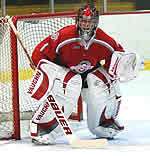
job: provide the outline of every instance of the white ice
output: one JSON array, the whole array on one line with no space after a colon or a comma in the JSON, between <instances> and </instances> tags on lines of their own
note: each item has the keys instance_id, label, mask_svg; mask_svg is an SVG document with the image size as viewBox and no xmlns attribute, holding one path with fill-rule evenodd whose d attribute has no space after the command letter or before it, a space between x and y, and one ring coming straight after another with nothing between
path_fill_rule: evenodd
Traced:
<instances>
[{"instance_id":1,"label":"white ice","mask_svg":"<svg viewBox=\"0 0 150 156\"><path fill-rule=\"evenodd\" d=\"M120 109L119 118L125 126L125 130L113 139L109 141L109 146L104 149L73 149L69 146L65 137L63 136L58 137L57 141L57 145L41 146L32 145L30 137L24 135L21 140L17 141L0 141L0 154L11 155L9 154L20 155L36 155L34 156L41 155L45 156L49 155L53 156L54 155L74 155L81 154L88 155L86 154L92 155L90 154L96 155L96 154L105 156L106 155L125 155L129 154L144 155L150 155L150 91L149 93L150 85L150 71L142 71L136 79L131 81L127 83L121 83L121 89L123 97L122 100L122 104ZM85 120L79 123L73 123L71 124L77 135L82 139L86 139L95 138L87 129L86 121ZM86 113L83 115L86 116Z\"/></svg>"}]
</instances>

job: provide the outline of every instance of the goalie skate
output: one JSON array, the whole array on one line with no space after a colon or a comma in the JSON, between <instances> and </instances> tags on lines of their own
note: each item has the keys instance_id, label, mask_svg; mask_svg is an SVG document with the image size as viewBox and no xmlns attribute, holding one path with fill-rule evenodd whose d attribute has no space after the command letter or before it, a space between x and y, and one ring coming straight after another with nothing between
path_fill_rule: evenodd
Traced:
<instances>
[{"instance_id":1,"label":"goalie skate","mask_svg":"<svg viewBox=\"0 0 150 156\"><path fill-rule=\"evenodd\" d=\"M31 136L32 140L32 144L33 143L37 145L51 145L55 144L56 136L55 138L56 134L52 134L56 132L50 132L52 133L37 136Z\"/></svg>"},{"instance_id":2,"label":"goalie skate","mask_svg":"<svg viewBox=\"0 0 150 156\"><path fill-rule=\"evenodd\" d=\"M32 143L36 144L37 145L51 145L55 144L55 142L50 136L49 138L49 134L46 134L46 135L34 137L32 137Z\"/></svg>"},{"instance_id":3,"label":"goalie skate","mask_svg":"<svg viewBox=\"0 0 150 156\"><path fill-rule=\"evenodd\" d=\"M37 124L35 124L31 122L30 124L30 128L32 126L31 130L30 135L32 139L32 143L42 145L42 144L45 145L50 145L55 144L56 137L57 135L55 131L53 130L57 127L58 123L54 126L52 127L48 127L40 129L38 129L36 128L38 130L34 131L32 130L35 129L35 128Z\"/></svg>"},{"instance_id":4,"label":"goalie skate","mask_svg":"<svg viewBox=\"0 0 150 156\"><path fill-rule=\"evenodd\" d=\"M122 126L118 120L117 120L110 119L106 121L101 123L101 127L105 133L105 137L108 139L113 139L114 137L115 136L119 133L124 130L124 126Z\"/></svg>"}]
</instances>

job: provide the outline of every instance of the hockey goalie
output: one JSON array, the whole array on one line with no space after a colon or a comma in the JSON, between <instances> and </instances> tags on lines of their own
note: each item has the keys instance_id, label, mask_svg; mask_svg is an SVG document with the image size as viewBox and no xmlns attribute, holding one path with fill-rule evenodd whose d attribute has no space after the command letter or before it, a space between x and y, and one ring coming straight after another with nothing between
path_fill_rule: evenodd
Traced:
<instances>
[{"instance_id":1,"label":"hockey goalie","mask_svg":"<svg viewBox=\"0 0 150 156\"><path fill-rule=\"evenodd\" d=\"M47 97L52 91L59 105L63 110L65 117L68 118L71 114L75 105L78 103L79 96L81 95L83 88L87 88L87 102L87 121L89 130L99 138L106 138L111 139L119 133L125 128L118 122L117 117L121 101L121 96L119 86L120 81L129 81L135 78L138 71L138 58L135 53L125 52L121 45L103 31L102 29L98 28L99 18L99 13L93 5L89 4L79 9L76 25L67 26L49 36L36 46L32 54L32 59L36 67L31 83L27 92L33 98L41 102L33 116L30 125L31 137L34 143L45 144L54 144L57 136L61 130L53 112L46 101Z\"/></svg>"}]
</instances>

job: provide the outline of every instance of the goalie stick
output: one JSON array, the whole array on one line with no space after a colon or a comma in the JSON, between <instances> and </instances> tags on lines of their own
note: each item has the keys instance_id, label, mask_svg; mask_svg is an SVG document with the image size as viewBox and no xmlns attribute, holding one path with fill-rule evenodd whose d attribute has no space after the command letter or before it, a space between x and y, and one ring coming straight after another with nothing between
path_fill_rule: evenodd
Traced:
<instances>
[{"instance_id":1,"label":"goalie stick","mask_svg":"<svg viewBox=\"0 0 150 156\"><path fill-rule=\"evenodd\" d=\"M15 34L17 38L25 53L29 61L32 68L32 69L36 70L34 69L36 68L30 56L29 55L29 54L22 41L20 37L19 33L16 28L13 22L12 21L11 17L8 21L9 24Z\"/></svg>"},{"instance_id":2,"label":"goalie stick","mask_svg":"<svg viewBox=\"0 0 150 156\"><path fill-rule=\"evenodd\" d=\"M108 144L108 143L107 139L103 139L89 140L81 140L75 135L71 129L71 127L68 121L65 117L63 112L62 111L59 107L58 103L55 100L53 93L51 92L47 97L47 101L51 107L62 130L67 138L70 145L74 148L105 148ZM28 52L23 43L23 42L20 37L19 33L16 28L13 22L12 23L12 18L8 20L8 22L9 24L16 36L26 55L31 65L32 69L36 70L34 69L36 68Z\"/></svg>"},{"instance_id":3,"label":"goalie stick","mask_svg":"<svg viewBox=\"0 0 150 156\"><path fill-rule=\"evenodd\" d=\"M68 121L65 117L64 114L60 108L55 98L54 99L54 94L51 92L47 97L47 101L49 105L50 105L52 109L55 114L56 118L64 133L67 138L67 141L68 139L70 145L74 148L105 148L107 145L108 144L107 139L88 140L81 140L74 134L73 133L73 132Z\"/></svg>"}]
</instances>

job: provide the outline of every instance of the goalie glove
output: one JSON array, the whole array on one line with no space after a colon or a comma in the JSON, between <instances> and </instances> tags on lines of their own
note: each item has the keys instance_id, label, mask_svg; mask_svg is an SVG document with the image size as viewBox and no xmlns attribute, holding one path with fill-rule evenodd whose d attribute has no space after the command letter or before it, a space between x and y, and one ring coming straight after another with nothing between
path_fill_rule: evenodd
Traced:
<instances>
[{"instance_id":1,"label":"goalie glove","mask_svg":"<svg viewBox=\"0 0 150 156\"><path fill-rule=\"evenodd\" d=\"M110 65L109 69L109 73L113 79L118 79L122 82L125 82L133 79L136 78L139 71L139 70L144 67L142 67L143 63L140 59L140 58L137 54L128 52L121 52L115 51L112 56Z\"/></svg>"}]
</instances>

